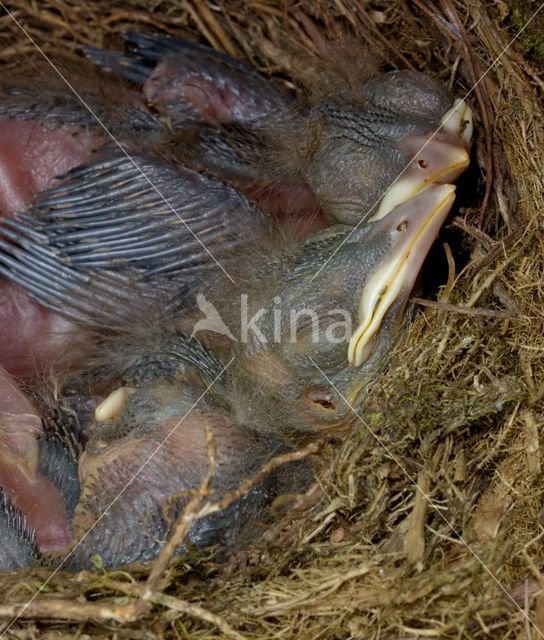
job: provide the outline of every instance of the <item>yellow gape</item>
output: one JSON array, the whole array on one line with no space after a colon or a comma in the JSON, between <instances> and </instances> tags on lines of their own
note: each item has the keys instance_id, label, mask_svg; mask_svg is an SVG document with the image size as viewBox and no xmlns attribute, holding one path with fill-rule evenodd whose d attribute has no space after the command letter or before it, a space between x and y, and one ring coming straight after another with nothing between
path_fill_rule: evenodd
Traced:
<instances>
[{"instance_id":1,"label":"yellow gape","mask_svg":"<svg viewBox=\"0 0 544 640\"><path fill-rule=\"evenodd\" d=\"M375 221L381 219L401 203L405 202L433 184L441 184L452 183L468 166L470 161L468 151L473 130L472 117L472 109L461 99L456 99L451 109L447 111L441 120L441 126L431 137L415 136L406 139L404 145L414 153L414 158L407 169L405 175L401 175L388 189L376 213L368 221Z\"/></svg>"},{"instance_id":2,"label":"yellow gape","mask_svg":"<svg viewBox=\"0 0 544 640\"><path fill-rule=\"evenodd\" d=\"M450 209L455 196L455 186L449 184L431 187L401 205L388 214L387 223L396 227L396 236L390 249L385 255L381 265L372 275L364 287L360 298L358 315L360 323L350 339L348 350L348 361L351 366L360 366L368 357L372 350L372 341L380 328L386 313L403 292L407 296L411 290L427 253Z\"/></svg>"}]
</instances>

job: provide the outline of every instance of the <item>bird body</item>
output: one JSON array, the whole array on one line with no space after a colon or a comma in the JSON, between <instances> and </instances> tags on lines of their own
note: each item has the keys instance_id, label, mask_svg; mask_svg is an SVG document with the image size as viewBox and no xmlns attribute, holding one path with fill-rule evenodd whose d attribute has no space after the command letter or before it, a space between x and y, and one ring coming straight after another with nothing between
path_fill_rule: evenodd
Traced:
<instances>
[{"instance_id":1,"label":"bird body","mask_svg":"<svg viewBox=\"0 0 544 640\"><path fill-rule=\"evenodd\" d=\"M0 570L11 571L37 563L37 554L34 539L34 531L27 523L24 517L16 508L4 491L0 489Z\"/></svg>"},{"instance_id":2,"label":"bird body","mask_svg":"<svg viewBox=\"0 0 544 640\"><path fill-rule=\"evenodd\" d=\"M11 84L0 92L0 119L28 132L29 123L37 121L37 138L30 136L23 170L35 175L18 197L9 196L18 178L4 184L4 217L0 223L0 273L48 311L69 320L71 333L57 337L65 352L55 365L56 389L38 393L33 404L22 394L13 412L5 406L0 439L0 482L7 496L1 526L23 546L15 561L0 549L0 566L56 562L70 551L67 568L90 567L96 553L108 568L154 557L168 535L171 523L210 468L210 441L217 452L211 480L214 500L233 489L277 453L290 450L293 435L348 429L397 337L416 275L455 198L452 182L468 163L465 127L471 114L424 74L394 71L348 92L338 91L307 107L236 60L182 40L132 34L133 51L125 54L89 50L88 55L143 89L143 97L133 85L120 108L110 113L95 90L88 93L90 102L126 148L113 148L87 111L56 88L38 99L26 85ZM309 465L294 465L289 472L276 471L224 511L195 522L188 539L194 545L230 544L250 528L248 522L266 520L266 507L281 490L304 487L312 478ZM299 237L267 217L238 187L250 194L252 186L282 184L281 174L266 162L273 154L282 162L288 152L294 175L286 184L312 193L334 225ZM47 537L32 487L48 485L57 504L56 535ZM71 134L80 141L62 161L60 177L41 170L33 148L50 142L51 156L61 162ZM15 491L1 474L24 467L26 457L34 462L23 491ZM24 450L10 451L9 424L17 424ZM20 391L7 370L0 380ZM26 517L33 534L19 524Z\"/></svg>"}]
</instances>

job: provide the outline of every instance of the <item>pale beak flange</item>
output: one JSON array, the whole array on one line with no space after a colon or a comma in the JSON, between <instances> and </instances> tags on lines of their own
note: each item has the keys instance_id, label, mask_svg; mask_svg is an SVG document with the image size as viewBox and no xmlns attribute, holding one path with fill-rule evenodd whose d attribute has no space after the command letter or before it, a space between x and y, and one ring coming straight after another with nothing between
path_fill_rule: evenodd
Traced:
<instances>
[{"instance_id":1,"label":"pale beak flange","mask_svg":"<svg viewBox=\"0 0 544 640\"><path fill-rule=\"evenodd\" d=\"M440 129L430 136L409 136L400 143L401 148L412 157L410 164L403 173L390 187L385 194L377 211L368 221L375 221L381 219L401 203L405 202L433 184L451 183L468 167L470 159L468 152L473 131L472 110L462 99L456 99L451 109L442 116Z\"/></svg>"},{"instance_id":2,"label":"pale beak flange","mask_svg":"<svg viewBox=\"0 0 544 640\"><path fill-rule=\"evenodd\" d=\"M351 366L359 366L364 363L372 351L374 339L377 335L387 312L399 297L404 296L407 300L426 256L452 206L455 196L455 186L448 184L431 186L397 207L376 224L394 230L392 244L364 286L360 298L358 313L359 325L350 339L348 350L348 361Z\"/></svg>"}]
</instances>

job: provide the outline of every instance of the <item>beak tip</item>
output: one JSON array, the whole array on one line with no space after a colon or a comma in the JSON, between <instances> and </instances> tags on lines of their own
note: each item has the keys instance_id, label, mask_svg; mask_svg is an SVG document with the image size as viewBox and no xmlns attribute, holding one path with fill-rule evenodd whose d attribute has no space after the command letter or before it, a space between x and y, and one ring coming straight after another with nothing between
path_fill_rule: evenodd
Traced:
<instances>
[{"instance_id":1,"label":"beak tip","mask_svg":"<svg viewBox=\"0 0 544 640\"><path fill-rule=\"evenodd\" d=\"M396 300L409 294L426 255L449 211L455 198L456 185L448 183L430 185L425 189L396 207L379 224L378 229L395 228L399 231L398 222L410 218L410 224L404 227L396 242L384 255L379 265L364 284L359 303L359 325L351 337L348 349L348 360L350 367L358 367L367 360L372 351L385 315ZM407 297L401 309L402 315Z\"/></svg>"},{"instance_id":2,"label":"beak tip","mask_svg":"<svg viewBox=\"0 0 544 640\"><path fill-rule=\"evenodd\" d=\"M470 146L473 130L473 120L471 107L465 103L464 99L456 98L452 107L444 114L441 120L441 131L451 134L461 141L466 151Z\"/></svg>"}]
</instances>

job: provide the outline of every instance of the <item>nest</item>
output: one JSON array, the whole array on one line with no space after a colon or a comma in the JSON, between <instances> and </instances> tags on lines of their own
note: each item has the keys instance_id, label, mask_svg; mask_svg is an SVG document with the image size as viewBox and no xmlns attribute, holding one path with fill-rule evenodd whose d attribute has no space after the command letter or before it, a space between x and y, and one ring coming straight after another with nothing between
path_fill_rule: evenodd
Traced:
<instances>
[{"instance_id":1,"label":"nest","mask_svg":"<svg viewBox=\"0 0 544 640\"><path fill-rule=\"evenodd\" d=\"M372 56L381 56L387 68L417 68L438 78L460 96L468 95L477 117L472 169L459 185L460 200L432 257L443 279L431 287L430 300L415 300L421 308L368 398L359 430L344 440L319 444L322 470L312 491L296 497L259 542L219 564L205 554L114 572L99 570L75 575L38 569L0 576L0 616L7 637L284 638L541 637L544 633L544 563L539 429L544 422L544 301L543 176L544 10L529 21L538 3L471 0L369 2L365 0L287 1L120 0L116 2L59 0L12 0L1 19L0 52L4 74L36 51L32 40L51 58L84 44L112 47L126 30L158 30L203 41L289 83L301 54L323 55L328 42L347 37L366 42ZM206 493L195 494L191 509L201 508Z\"/></svg>"}]
</instances>

